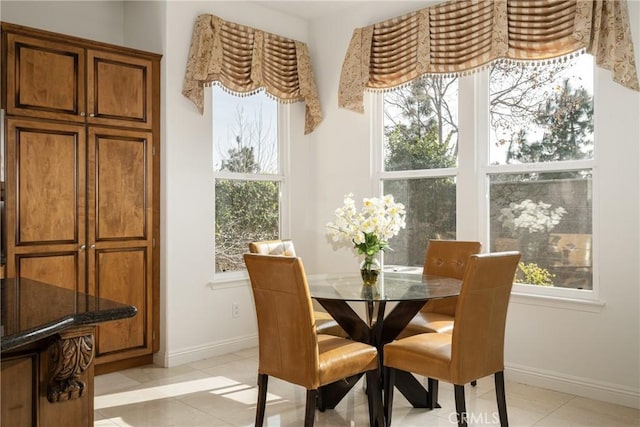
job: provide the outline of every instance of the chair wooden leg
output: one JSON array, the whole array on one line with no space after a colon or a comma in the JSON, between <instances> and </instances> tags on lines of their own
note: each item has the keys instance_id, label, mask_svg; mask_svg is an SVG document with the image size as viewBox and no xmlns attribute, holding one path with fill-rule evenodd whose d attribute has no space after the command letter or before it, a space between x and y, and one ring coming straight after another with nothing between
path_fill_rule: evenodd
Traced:
<instances>
[{"instance_id":1,"label":"chair wooden leg","mask_svg":"<svg viewBox=\"0 0 640 427\"><path fill-rule=\"evenodd\" d=\"M428 378L428 396L429 400L427 403L427 409L433 409L438 407L438 387L439 383L437 379Z\"/></svg>"},{"instance_id":2,"label":"chair wooden leg","mask_svg":"<svg viewBox=\"0 0 640 427\"><path fill-rule=\"evenodd\" d=\"M314 423L315 412L316 406L316 402L318 391L316 390L307 390L306 404L305 413L305 427L312 427Z\"/></svg>"},{"instance_id":3,"label":"chair wooden leg","mask_svg":"<svg viewBox=\"0 0 640 427\"><path fill-rule=\"evenodd\" d=\"M258 400L257 404L256 413L255 426L260 427L263 425L266 403L266 399L268 379L268 375L264 374L258 374Z\"/></svg>"},{"instance_id":4,"label":"chair wooden leg","mask_svg":"<svg viewBox=\"0 0 640 427\"><path fill-rule=\"evenodd\" d=\"M384 410L385 426L388 427L391 425L391 420L393 401L393 395L395 383L395 369L386 367L384 369L384 374L383 378L384 382Z\"/></svg>"},{"instance_id":5,"label":"chair wooden leg","mask_svg":"<svg viewBox=\"0 0 640 427\"><path fill-rule=\"evenodd\" d=\"M508 423L506 403L506 398L504 382L504 371L495 372L494 376L495 386L497 401L498 410L500 419L500 423L501 427L508 427Z\"/></svg>"},{"instance_id":6,"label":"chair wooden leg","mask_svg":"<svg viewBox=\"0 0 640 427\"><path fill-rule=\"evenodd\" d=\"M465 399L464 385L454 385L455 401L458 423L458 427L467 427L467 417Z\"/></svg>"},{"instance_id":7,"label":"chair wooden leg","mask_svg":"<svg viewBox=\"0 0 640 427\"><path fill-rule=\"evenodd\" d=\"M366 372L367 394L368 398L370 426L373 427L383 427L384 423L384 417L382 403L382 394L379 371L377 369Z\"/></svg>"}]
</instances>

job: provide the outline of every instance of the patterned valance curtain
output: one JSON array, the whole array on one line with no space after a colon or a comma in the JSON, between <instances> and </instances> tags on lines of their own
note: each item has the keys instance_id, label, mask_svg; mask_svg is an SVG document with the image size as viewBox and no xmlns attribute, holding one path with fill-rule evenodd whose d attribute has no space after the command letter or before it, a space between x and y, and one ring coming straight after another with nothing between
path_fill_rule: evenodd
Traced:
<instances>
[{"instance_id":1,"label":"patterned valance curtain","mask_svg":"<svg viewBox=\"0 0 640 427\"><path fill-rule=\"evenodd\" d=\"M193 32L182 93L196 105L202 115L204 111L204 86L219 84L227 90L240 95L248 95L264 88L267 94L284 103L304 101L306 106L305 127L305 134L310 133L323 119L307 46L304 43L224 20L211 14L203 14L197 18Z\"/></svg>"},{"instance_id":2,"label":"patterned valance curtain","mask_svg":"<svg viewBox=\"0 0 640 427\"><path fill-rule=\"evenodd\" d=\"M592 53L598 66L611 70L615 81L631 89L640 90L637 75L626 0L453 0L366 27L355 29L343 64L339 90L339 106L363 113L363 91L368 90L381 90L398 86L426 74L462 75L476 71L496 60L534 61L538 62L582 52Z\"/></svg>"}]
</instances>

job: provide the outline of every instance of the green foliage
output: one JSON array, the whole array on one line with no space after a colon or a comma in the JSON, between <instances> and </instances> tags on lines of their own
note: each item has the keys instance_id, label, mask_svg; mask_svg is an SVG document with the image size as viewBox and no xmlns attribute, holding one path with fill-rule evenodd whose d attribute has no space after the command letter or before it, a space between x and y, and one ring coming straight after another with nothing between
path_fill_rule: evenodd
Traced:
<instances>
[{"instance_id":1,"label":"green foliage","mask_svg":"<svg viewBox=\"0 0 640 427\"><path fill-rule=\"evenodd\" d=\"M453 117L447 100L452 89L457 83L457 79L433 79L425 77L414 81L404 88L385 95L385 110L386 120L385 133L387 153L385 160L385 169L389 171L402 170L414 170L452 167L456 166L457 147L457 124Z\"/></svg>"},{"instance_id":2,"label":"green foliage","mask_svg":"<svg viewBox=\"0 0 640 427\"><path fill-rule=\"evenodd\" d=\"M356 245L354 241L354 246L357 250L358 254L363 255L367 257L371 257L378 253L378 252L387 250L389 246L387 242L378 238L374 233L369 233L363 232L364 236L364 242Z\"/></svg>"},{"instance_id":3,"label":"green foliage","mask_svg":"<svg viewBox=\"0 0 640 427\"><path fill-rule=\"evenodd\" d=\"M224 171L247 173L260 173L260 168L255 159L254 147L250 146L239 146L240 147L228 150L229 156L229 160L225 161L222 161L221 168Z\"/></svg>"},{"instance_id":4,"label":"green foliage","mask_svg":"<svg viewBox=\"0 0 640 427\"><path fill-rule=\"evenodd\" d=\"M567 78L556 92L543 103L539 107L534 117L534 123L544 129L544 133L539 141L529 142L526 129L520 129L515 135L511 142L507 156L508 160L514 159L521 162L542 162L583 159L592 155L586 148L592 144L591 136L593 132L593 111L592 96L582 87L573 89Z\"/></svg>"},{"instance_id":5,"label":"green foliage","mask_svg":"<svg viewBox=\"0 0 640 427\"><path fill-rule=\"evenodd\" d=\"M515 283L519 283L543 286L554 286L553 279L555 275L551 273L546 269L540 267L535 263L529 263L519 262L518 269L516 272Z\"/></svg>"},{"instance_id":6,"label":"green foliage","mask_svg":"<svg viewBox=\"0 0 640 427\"><path fill-rule=\"evenodd\" d=\"M414 170L455 167L457 158L453 155L449 146L449 139L443 142L438 141L438 130L433 127L429 129L422 135L411 134L404 124L400 124L391 129L386 132L387 140L387 149L388 154L386 158L385 169L389 171L402 170Z\"/></svg>"},{"instance_id":7,"label":"green foliage","mask_svg":"<svg viewBox=\"0 0 640 427\"><path fill-rule=\"evenodd\" d=\"M216 271L223 271L236 270L244 268L242 254L247 251L248 242L253 241L276 239L279 233L279 187L277 183L272 181L253 181L226 179L217 179L215 185L215 220ZM253 147L242 146L238 143L238 148L229 150L229 160L222 163L221 169L232 172L247 173L259 173L259 166L255 160Z\"/></svg>"}]
</instances>

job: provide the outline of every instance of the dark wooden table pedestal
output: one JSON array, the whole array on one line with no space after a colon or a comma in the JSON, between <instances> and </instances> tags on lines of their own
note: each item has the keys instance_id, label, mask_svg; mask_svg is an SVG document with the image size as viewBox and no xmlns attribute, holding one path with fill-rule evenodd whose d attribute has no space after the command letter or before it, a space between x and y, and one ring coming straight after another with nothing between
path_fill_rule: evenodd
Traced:
<instances>
[{"instance_id":1,"label":"dark wooden table pedestal","mask_svg":"<svg viewBox=\"0 0 640 427\"><path fill-rule=\"evenodd\" d=\"M385 318L386 301L372 302L367 302L367 318L370 322L369 326L345 301L316 298L320 304L340 325L352 339L373 345L378 349L380 364L384 360L383 348L386 343L393 341L409 322L424 305L425 301L400 301ZM415 408L429 408L429 393L411 373L398 370L395 383L396 387ZM346 381L341 381L322 387L318 404L319 410L333 409L359 380L361 375L350 378ZM382 372L382 365L379 370Z\"/></svg>"}]
</instances>

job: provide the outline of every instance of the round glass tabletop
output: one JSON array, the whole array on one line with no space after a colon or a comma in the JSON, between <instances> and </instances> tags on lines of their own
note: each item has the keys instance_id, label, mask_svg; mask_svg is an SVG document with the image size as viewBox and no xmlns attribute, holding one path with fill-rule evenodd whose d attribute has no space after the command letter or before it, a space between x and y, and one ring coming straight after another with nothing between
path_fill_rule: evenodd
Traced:
<instances>
[{"instance_id":1,"label":"round glass tabletop","mask_svg":"<svg viewBox=\"0 0 640 427\"><path fill-rule=\"evenodd\" d=\"M411 273L391 272L381 272L376 285L372 286L363 285L362 280L359 274L332 274L307 276L310 294L312 298L351 301L400 301L423 300L451 297L460 294L461 280L437 276Z\"/></svg>"}]
</instances>

